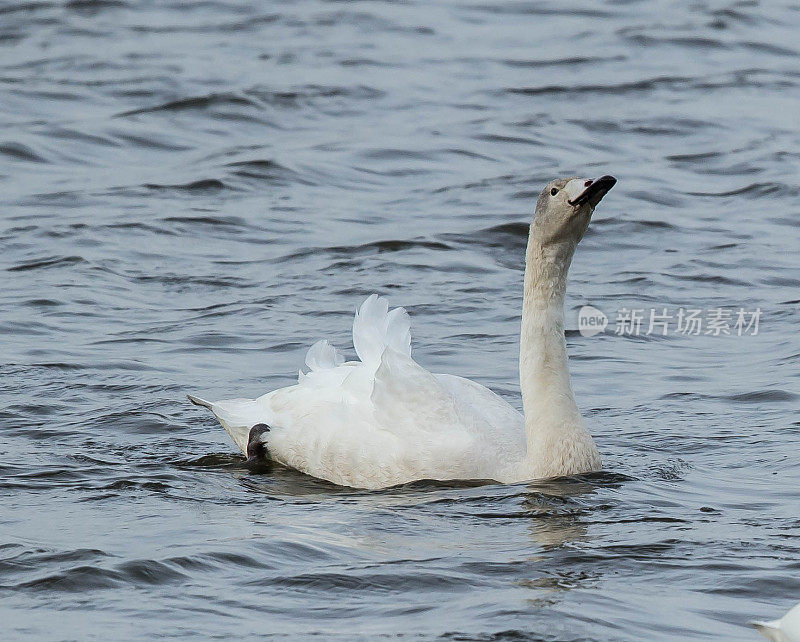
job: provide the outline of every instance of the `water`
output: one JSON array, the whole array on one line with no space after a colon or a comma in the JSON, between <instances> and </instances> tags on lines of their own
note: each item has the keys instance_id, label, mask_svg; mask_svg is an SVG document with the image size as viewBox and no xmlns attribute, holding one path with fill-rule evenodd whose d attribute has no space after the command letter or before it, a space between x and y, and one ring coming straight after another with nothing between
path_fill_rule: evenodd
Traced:
<instances>
[{"instance_id":1,"label":"water","mask_svg":"<svg viewBox=\"0 0 800 642\"><path fill-rule=\"evenodd\" d=\"M4 639L261 638L507 640L754 640L748 618L779 616L800 598L798 265L798 164L800 144L800 12L793 3L648 1L596 3L496 2L155 2L74 0L0 5L0 329L0 507L0 630ZM355 305L375 290L412 313L415 357L428 368L476 378L520 407L516 358L525 236L536 194L551 177L616 175L620 182L600 206L573 263L567 307L573 387L604 458L605 472L578 478L509 486L421 483L375 493L343 489L285 470L250 472L210 414L185 402L186 391L209 397L252 396L293 382L307 346L323 336L352 354L349 331ZM615 314L623 308L761 308L758 336L617 336ZM606 333L586 338L576 332L578 309L590 303L611 318Z\"/></svg>"}]
</instances>

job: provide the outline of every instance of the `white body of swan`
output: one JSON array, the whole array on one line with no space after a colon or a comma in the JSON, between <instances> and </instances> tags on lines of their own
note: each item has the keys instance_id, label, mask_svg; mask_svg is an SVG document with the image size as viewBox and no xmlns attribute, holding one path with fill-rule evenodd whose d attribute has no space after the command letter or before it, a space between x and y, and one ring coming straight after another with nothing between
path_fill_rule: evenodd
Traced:
<instances>
[{"instance_id":1,"label":"white body of swan","mask_svg":"<svg viewBox=\"0 0 800 642\"><path fill-rule=\"evenodd\" d=\"M750 624L754 626L764 637L775 642L800 642L800 604L797 604L785 614L782 618L772 621L751 621Z\"/></svg>"},{"instance_id":2,"label":"white body of swan","mask_svg":"<svg viewBox=\"0 0 800 642\"><path fill-rule=\"evenodd\" d=\"M297 384L268 393L256 399L237 399L209 402L190 396L192 402L210 408L243 453L267 455L270 460L343 486L374 489L420 480L490 479L507 483L593 471L601 468L599 454L578 410L570 384L563 324L563 305L568 267L575 249L588 224L594 207L616 181L609 175L596 180L564 179L551 182L540 195L527 246L520 354L520 376L524 416L488 388L459 376L430 373L411 357L410 319L403 308L389 309L385 300L373 294L358 309L353 324L353 341L359 360L347 362L325 339L313 345L306 356L307 374L301 373Z\"/></svg>"}]
</instances>

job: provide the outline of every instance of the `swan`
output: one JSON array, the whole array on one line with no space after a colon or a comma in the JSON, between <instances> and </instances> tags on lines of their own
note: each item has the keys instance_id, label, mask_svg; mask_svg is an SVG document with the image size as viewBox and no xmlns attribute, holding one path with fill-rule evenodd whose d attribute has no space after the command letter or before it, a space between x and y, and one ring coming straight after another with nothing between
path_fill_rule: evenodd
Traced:
<instances>
[{"instance_id":1,"label":"swan","mask_svg":"<svg viewBox=\"0 0 800 642\"><path fill-rule=\"evenodd\" d=\"M410 317L402 307L390 310L385 299L373 294L366 299L355 314L352 339L359 361L347 361L326 339L313 344L305 358L308 373L300 372L297 384L270 392L256 399L234 399L211 402L189 395L194 404L209 408L248 459L266 459L338 485L367 489L379 489L423 479L445 480L482 479L510 483L600 470L601 458L576 404L570 382L564 333L564 301L568 267L596 206L617 181L609 175L594 180L573 178L553 180L541 191L530 228L526 253L519 367L524 416L489 388L459 376L430 373L411 357Z\"/></svg>"},{"instance_id":2,"label":"swan","mask_svg":"<svg viewBox=\"0 0 800 642\"><path fill-rule=\"evenodd\" d=\"M787 612L782 618L772 621L751 621L750 624L756 628L764 637L775 642L800 642L800 602Z\"/></svg>"}]
</instances>

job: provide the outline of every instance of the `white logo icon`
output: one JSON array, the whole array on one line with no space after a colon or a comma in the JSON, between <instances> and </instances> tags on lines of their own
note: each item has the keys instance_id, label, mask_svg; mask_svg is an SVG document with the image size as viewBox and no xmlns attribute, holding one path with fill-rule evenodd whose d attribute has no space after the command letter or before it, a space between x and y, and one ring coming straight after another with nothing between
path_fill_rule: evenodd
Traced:
<instances>
[{"instance_id":1,"label":"white logo icon","mask_svg":"<svg viewBox=\"0 0 800 642\"><path fill-rule=\"evenodd\" d=\"M585 305L580 310L578 316L578 328L581 335L585 337L590 337L604 331L608 323L608 318L604 313L590 305Z\"/></svg>"}]
</instances>

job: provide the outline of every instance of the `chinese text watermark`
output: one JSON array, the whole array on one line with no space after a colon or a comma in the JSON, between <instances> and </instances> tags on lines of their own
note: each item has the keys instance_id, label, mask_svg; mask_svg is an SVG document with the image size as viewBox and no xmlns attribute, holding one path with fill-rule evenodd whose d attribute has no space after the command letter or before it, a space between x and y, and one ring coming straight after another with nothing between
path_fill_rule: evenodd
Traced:
<instances>
[{"instance_id":1,"label":"chinese text watermark","mask_svg":"<svg viewBox=\"0 0 800 642\"><path fill-rule=\"evenodd\" d=\"M637 336L678 334L689 336L707 335L712 336L753 336L758 335L762 309L749 310L742 308L725 308L719 307L706 309L681 307L674 309L660 307L656 308L621 308L616 312L615 327L615 334L622 336ZM582 336L593 336L605 330L609 323L608 317L594 306L586 305L580 309L578 317L578 329Z\"/></svg>"}]
</instances>

